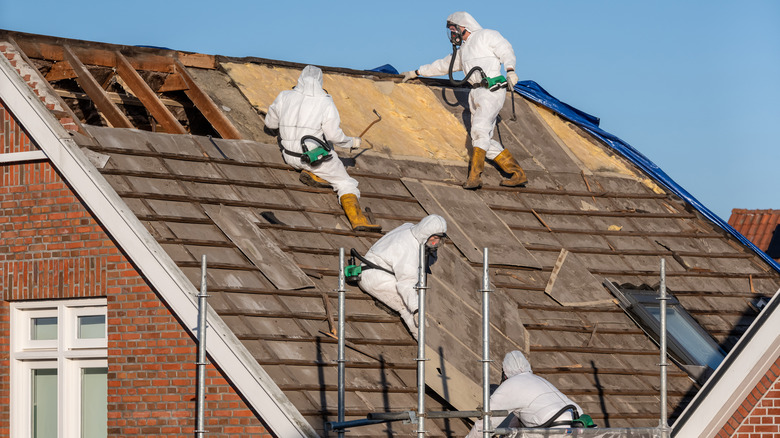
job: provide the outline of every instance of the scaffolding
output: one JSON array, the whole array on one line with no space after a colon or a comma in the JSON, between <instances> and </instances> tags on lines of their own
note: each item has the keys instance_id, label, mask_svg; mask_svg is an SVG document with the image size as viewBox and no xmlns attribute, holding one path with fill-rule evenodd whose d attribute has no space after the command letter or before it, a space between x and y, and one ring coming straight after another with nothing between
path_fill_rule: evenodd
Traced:
<instances>
[{"instance_id":1,"label":"scaffolding","mask_svg":"<svg viewBox=\"0 0 780 438\"><path fill-rule=\"evenodd\" d=\"M504 410L490 411L490 395L489 370L491 361L489 356L490 300L489 261L489 248L483 248L482 284L478 291L482 298L482 370L483 406L481 410L469 411L425 411L425 337L426 315L425 302L427 287L427 258L425 242L419 248L418 281L415 288L418 294L418 328L417 383L418 405L415 411L369 413L365 419L345 421L345 367L344 348L345 282L344 271L345 267L344 248L339 250L339 280L338 293L339 299L338 334L338 421L325 423L328 429L338 431L339 438L343 437L347 428L366 426L396 421L417 424L416 434L418 438L426 437L425 419L462 418L483 418L482 438L498 437L513 438L667 438L670 432L667 416L667 364L666 302L668 298L666 293L665 260L660 259L660 288L659 292L661 328L660 351L660 415L658 427L652 428L512 428L503 427L507 420L493 430L491 423L491 416L509 416L511 412Z\"/></svg>"}]
</instances>

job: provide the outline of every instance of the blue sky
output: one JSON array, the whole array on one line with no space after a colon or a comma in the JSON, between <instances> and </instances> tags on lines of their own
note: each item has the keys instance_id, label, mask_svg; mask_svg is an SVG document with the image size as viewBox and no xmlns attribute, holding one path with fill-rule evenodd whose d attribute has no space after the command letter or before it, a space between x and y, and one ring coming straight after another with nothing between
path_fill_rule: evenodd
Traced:
<instances>
[{"instance_id":1,"label":"blue sky","mask_svg":"<svg viewBox=\"0 0 780 438\"><path fill-rule=\"evenodd\" d=\"M130 45L150 45L203 53L255 57L365 70L389 63L402 72L446 55L451 49L443 30L447 14L459 10L469 11L483 27L497 29L515 46L520 80L533 79L562 101L601 118L601 126L638 149L712 211L727 221L732 208L780 209L777 179L780 155L780 2L767 0L713 1L545 0L504 2L420 1L369 2L365 1L326 2L304 1L279 2L222 0L218 2L148 1L123 2L39 1L0 0L0 28L61 37Z\"/></svg>"}]
</instances>

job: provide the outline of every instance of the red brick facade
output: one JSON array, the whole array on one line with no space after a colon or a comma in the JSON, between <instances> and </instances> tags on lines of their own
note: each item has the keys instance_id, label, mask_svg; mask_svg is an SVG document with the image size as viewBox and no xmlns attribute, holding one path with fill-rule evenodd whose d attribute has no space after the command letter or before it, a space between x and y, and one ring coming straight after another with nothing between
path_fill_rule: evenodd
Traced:
<instances>
[{"instance_id":1,"label":"red brick facade","mask_svg":"<svg viewBox=\"0 0 780 438\"><path fill-rule=\"evenodd\" d=\"M780 436L780 356L768 370L717 435L718 438L767 438Z\"/></svg>"},{"instance_id":2,"label":"red brick facade","mask_svg":"<svg viewBox=\"0 0 780 438\"><path fill-rule=\"evenodd\" d=\"M195 423L196 343L158 297L48 162L16 164L0 164L0 308L0 436L10 436L9 301L95 297L107 297L108 351L108 436L142 436L193 437ZM232 436L271 436L262 423L214 366L209 365L206 383L206 429L209 437ZM37 149L0 101L0 153L22 152Z\"/></svg>"}]
</instances>

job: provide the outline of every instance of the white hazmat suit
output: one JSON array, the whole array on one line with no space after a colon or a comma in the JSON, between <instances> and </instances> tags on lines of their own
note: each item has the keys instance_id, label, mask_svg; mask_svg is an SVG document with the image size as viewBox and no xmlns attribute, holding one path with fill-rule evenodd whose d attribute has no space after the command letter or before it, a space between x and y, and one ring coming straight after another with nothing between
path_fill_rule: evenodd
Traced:
<instances>
[{"instance_id":1,"label":"white hazmat suit","mask_svg":"<svg viewBox=\"0 0 780 438\"><path fill-rule=\"evenodd\" d=\"M301 138L307 134L323 139L323 136L337 147L348 149L359 146L360 139L346 136L340 127L340 116L331 96L322 89L323 77L322 70L309 64L303 70L295 87L291 90L282 91L269 107L265 122L266 126L271 129L279 129L282 147L290 151L301 153ZM303 169L311 172L330 183L340 198L346 194L353 194L359 198L358 182L348 174L343 164L333 149L333 158L316 166L305 163L298 157L283 152L283 157L286 163L297 169ZM310 150L317 146L314 142L307 142L307 146Z\"/></svg>"},{"instance_id":2,"label":"white hazmat suit","mask_svg":"<svg viewBox=\"0 0 780 438\"><path fill-rule=\"evenodd\" d=\"M419 259L420 245L425 244L432 235L442 235L446 234L447 224L443 217L434 214L425 217L418 224L406 223L390 231L376 242L364 256L369 261L394 273L394 275L379 269L366 269L361 274L361 278L358 284L364 291L398 312L412 334L416 337L416 323L413 315L418 309L418 295L414 288L418 281Z\"/></svg>"},{"instance_id":3,"label":"white hazmat suit","mask_svg":"<svg viewBox=\"0 0 780 438\"><path fill-rule=\"evenodd\" d=\"M549 420L561 409L567 405L574 405L580 415L584 414L581 407L571 400L545 379L533 374L529 363L521 351L513 351L506 354L503 363L503 371L507 378L494 392L490 398L490 410L507 410L512 412L521 420L524 427L534 427L542 425ZM482 419L476 421L467 438L477 438L482 436ZM574 419L571 411L566 411L555 421L570 421ZM505 419L501 417L491 417L491 425L493 429ZM519 427L519 424L511 424L512 427Z\"/></svg>"},{"instance_id":4,"label":"white hazmat suit","mask_svg":"<svg viewBox=\"0 0 780 438\"><path fill-rule=\"evenodd\" d=\"M498 31L482 28L468 12L456 12L447 17L449 22L465 27L471 34L462 43L456 55L453 71L469 71L479 65L488 77L495 77L501 75L501 63L508 70L514 70L516 59L512 46ZM502 89L495 91L482 87L471 89L469 96L469 106L471 114L471 130L472 146L485 150L487 159L492 160L505 149L498 141L492 139L497 117L506 100L506 91ZM418 68L420 76L438 76L448 74L452 53L444 58ZM482 78L477 71L468 79L471 84L478 84Z\"/></svg>"}]
</instances>

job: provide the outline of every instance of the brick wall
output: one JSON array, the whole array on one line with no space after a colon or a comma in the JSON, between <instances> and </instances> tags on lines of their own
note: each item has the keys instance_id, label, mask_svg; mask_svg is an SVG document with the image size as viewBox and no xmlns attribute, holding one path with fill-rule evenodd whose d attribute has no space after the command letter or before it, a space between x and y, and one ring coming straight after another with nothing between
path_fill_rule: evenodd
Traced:
<instances>
[{"instance_id":1,"label":"brick wall","mask_svg":"<svg viewBox=\"0 0 780 438\"><path fill-rule=\"evenodd\" d=\"M734 413L717 435L718 438L767 438L780 436L780 356L766 372L759 382Z\"/></svg>"},{"instance_id":2,"label":"brick wall","mask_svg":"<svg viewBox=\"0 0 780 438\"><path fill-rule=\"evenodd\" d=\"M0 308L0 436L9 436L9 301L104 296L108 303L108 436L142 436L193 437L195 420L196 344L105 232L48 162L0 165ZM206 382L206 429L209 437L232 436L270 436L261 422L214 366L209 365ZM0 153L28 151L36 148L0 100Z\"/></svg>"}]
</instances>

